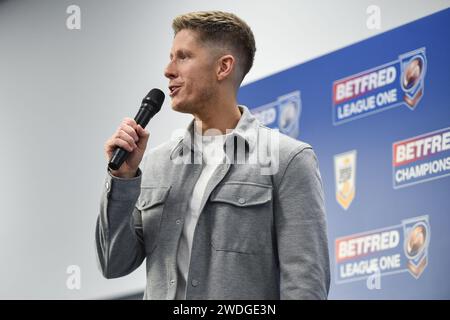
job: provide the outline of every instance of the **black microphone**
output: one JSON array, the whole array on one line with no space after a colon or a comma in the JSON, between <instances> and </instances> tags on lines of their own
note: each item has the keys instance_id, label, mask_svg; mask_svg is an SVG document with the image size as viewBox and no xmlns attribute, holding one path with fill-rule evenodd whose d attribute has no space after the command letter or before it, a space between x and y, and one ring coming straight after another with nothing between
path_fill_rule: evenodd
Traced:
<instances>
[{"instance_id":1,"label":"black microphone","mask_svg":"<svg viewBox=\"0 0 450 320\"><path fill-rule=\"evenodd\" d=\"M164 93L159 89L154 88L146 95L142 101L139 111L134 119L139 126L140 124L142 128L145 128L148 123L153 116L158 112L159 112L164 101L165 97ZM114 152L112 156L108 165L111 170L118 170L128 156L129 152L125 150L120 147L118 147Z\"/></svg>"}]
</instances>

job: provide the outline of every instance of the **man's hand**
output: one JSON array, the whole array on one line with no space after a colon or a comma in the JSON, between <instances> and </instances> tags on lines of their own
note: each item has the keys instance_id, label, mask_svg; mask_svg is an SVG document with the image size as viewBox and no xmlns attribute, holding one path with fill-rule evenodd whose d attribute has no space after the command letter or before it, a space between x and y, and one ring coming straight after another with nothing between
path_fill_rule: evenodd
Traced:
<instances>
[{"instance_id":1,"label":"man's hand","mask_svg":"<svg viewBox=\"0 0 450 320\"><path fill-rule=\"evenodd\" d=\"M111 170L111 172L114 176L122 178L130 178L135 177L140 163L143 157L149 137L149 132L136 123L134 119L129 118L125 118L117 130L106 142L104 148L105 154L108 161L109 162L116 148L120 147L129 152L129 154L127 158L118 170Z\"/></svg>"}]
</instances>

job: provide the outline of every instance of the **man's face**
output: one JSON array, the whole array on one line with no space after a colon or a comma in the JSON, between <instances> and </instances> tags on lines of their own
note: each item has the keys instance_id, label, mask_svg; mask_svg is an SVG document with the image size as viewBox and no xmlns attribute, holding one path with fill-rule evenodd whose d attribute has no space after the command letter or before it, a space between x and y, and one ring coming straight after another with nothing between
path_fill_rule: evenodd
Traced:
<instances>
[{"instance_id":1,"label":"man's face","mask_svg":"<svg viewBox=\"0 0 450 320\"><path fill-rule=\"evenodd\" d=\"M170 61L165 70L165 75L169 80L169 85L170 95L172 99L172 108L177 111L187 113L196 113L210 101L214 95L217 81L215 77L215 62L214 55L209 47L200 43L198 39L195 31L185 29L178 32L175 36L170 54Z\"/></svg>"}]
</instances>

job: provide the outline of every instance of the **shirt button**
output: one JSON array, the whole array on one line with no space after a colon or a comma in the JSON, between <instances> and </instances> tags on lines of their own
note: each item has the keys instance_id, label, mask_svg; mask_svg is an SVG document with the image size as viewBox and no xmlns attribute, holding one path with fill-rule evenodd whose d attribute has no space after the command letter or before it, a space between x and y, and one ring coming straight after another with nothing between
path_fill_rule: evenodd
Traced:
<instances>
[{"instance_id":1,"label":"shirt button","mask_svg":"<svg viewBox=\"0 0 450 320\"><path fill-rule=\"evenodd\" d=\"M176 224L180 224L181 223L181 219L177 219L176 222Z\"/></svg>"},{"instance_id":2,"label":"shirt button","mask_svg":"<svg viewBox=\"0 0 450 320\"><path fill-rule=\"evenodd\" d=\"M172 287L175 283L175 280L170 280L170 284Z\"/></svg>"},{"instance_id":3,"label":"shirt button","mask_svg":"<svg viewBox=\"0 0 450 320\"><path fill-rule=\"evenodd\" d=\"M238 201L240 204L243 204L247 201L243 198L239 198Z\"/></svg>"},{"instance_id":4,"label":"shirt button","mask_svg":"<svg viewBox=\"0 0 450 320\"><path fill-rule=\"evenodd\" d=\"M192 286L194 287L198 286L199 282L198 281L194 279L194 280L191 281Z\"/></svg>"}]
</instances>

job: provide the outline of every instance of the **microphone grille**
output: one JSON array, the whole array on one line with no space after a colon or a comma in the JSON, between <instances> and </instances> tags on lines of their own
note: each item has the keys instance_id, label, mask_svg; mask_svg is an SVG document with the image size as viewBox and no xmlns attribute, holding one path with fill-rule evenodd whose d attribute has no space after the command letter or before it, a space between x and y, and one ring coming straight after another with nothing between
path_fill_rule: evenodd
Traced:
<instances>
[{"instance_id":1,"label":"microphone grille","mask_svg":"<svg viewBox=\"0 0 450 320\"><path fill-rule=\"evenodd\" d=\"M159 112L164 101L165 97L165 95L160 89L154 88L149 92L143 100L142 103L145 104L150 104L155 112Z\"/></svg>"}]
</instances>

